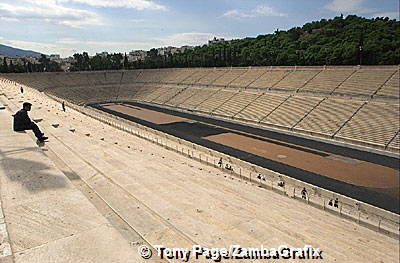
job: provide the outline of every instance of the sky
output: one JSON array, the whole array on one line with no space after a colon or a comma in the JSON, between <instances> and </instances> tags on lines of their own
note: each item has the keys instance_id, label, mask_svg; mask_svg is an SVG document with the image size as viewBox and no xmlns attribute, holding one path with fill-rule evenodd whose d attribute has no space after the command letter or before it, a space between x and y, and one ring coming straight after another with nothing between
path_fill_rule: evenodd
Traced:
<instances>
[{"instance_id":1,"label":"sky","mask_svg":"<svg viewBox=\"0 0 400 263\"><path fill-rule=\"evenodd\" d=\"M353 14L365 17L388 17L399 20L399 0L393 0L232 0L0 0L0 44L37 51L46 54L60 54L63 58L86 51L91 55L105 51L112 53L171 46L202 45L215 36L219 38L232 39L257 36L274 32L276 29L285 30L313 21L332 18L336 16Z\"/></svg>"}]
</instances>

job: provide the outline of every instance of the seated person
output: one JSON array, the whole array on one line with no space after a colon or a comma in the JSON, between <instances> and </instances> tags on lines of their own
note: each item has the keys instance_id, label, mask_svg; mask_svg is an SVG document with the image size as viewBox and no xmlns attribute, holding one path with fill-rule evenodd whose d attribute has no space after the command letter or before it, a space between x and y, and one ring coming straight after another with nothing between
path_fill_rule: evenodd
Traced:
<instances>
[{"instance_id":1,"label":"seated person","mask_svg":"<svg viewBox=\"0 0 400 263\"><path fill-rule=\"evenodd\" d=\"M260 173L257 177L261 182L261 180L265 181L267 179L262 175Z\"/></svg>"},{"instance_id":2,"label":"seated person","mask_svg":"<svg viewBox=\"0 0 400 263\"><path fill-rule=\"evenodd\" d=\"M306 200L307 200L307 191L304 187L303 190L301 192L302 198Z\"/></svg>"},{"instance_id":3,"label":"seated person","mask_svg":"<svg viewBox=\"0 0 400 263\"><path fill-rule=\"evenodd\" d=\"M334 207L339 208L339 201L337 197L334 202Z\"/></svg>"},{"instance_id":4,"label":"seated person","mask_svg":"<svg viewBox=\"0 0 400 263\"><path fill-rule=\"evenodd\" d=\"M23 108L13 115L14 119L13 128L14 131L19 131L32 130L39 141L42 142L49 138L45 137L43 133L42 133L37 125L33 122L31 120L28 115L28 111L32 110L31 109L32 104L28 102L24 102L23 104Z\"/></svg>"},{"instance_id":5,"label":"seated person","mask_svg":"<svg viewBox=\"0 0 400 263\"><path fill-rule=\"evenodd\" d=\"M233 171L233 168L228 164L226 164L225 167L225 169L232 171Z\"/></svg>"}]
</instances>

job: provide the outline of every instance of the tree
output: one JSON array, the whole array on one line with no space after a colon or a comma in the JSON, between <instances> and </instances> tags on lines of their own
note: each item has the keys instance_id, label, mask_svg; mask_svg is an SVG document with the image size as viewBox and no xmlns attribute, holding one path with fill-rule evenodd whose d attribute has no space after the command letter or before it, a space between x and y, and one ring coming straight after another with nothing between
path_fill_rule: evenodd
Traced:
<instances>
[{"instance_id":1,"label":"tree","mask_svg":"<svg viewBox=\"0 0 400 263\"><path fill-rule=\"evenodd\" d=\"M4 73L8 73L9 71L6 58L5 56L3 59L3 64L1 68L1 72Z\"/></svg>"},{"instance_id":2,"label":"tree","mask_svg":"<svg viewBox=\"0 0 400 263\"><path fill-rule=\"evenodd\" d=\"M125 69L129 69L129 63L128 58L125 52L124 56L124 60L123 67Z\"/></svg>"},{"instance_id":3,"label":"tree","mask_svg":"<svg viewBox=\"0 0 400 263\"><path fill-rule=\"evenodd\" d=\"M15 72L15 68L12 61L11 59L8 67L8 72L13 73Z\"/></svg>"}]
</instances>

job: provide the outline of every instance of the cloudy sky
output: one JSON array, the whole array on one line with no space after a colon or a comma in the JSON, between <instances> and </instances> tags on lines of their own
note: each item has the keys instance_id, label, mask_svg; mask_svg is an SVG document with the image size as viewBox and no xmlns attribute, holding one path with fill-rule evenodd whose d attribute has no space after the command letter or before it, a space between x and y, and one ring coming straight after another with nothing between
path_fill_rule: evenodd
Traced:
<instances>
[{"instance_id":1,"label":"cloudy sky","mask_svg":"<svg viewBox=\"0 0 400 263\"><path fill-rule=\"evenodd\" d=\"M147 50L153 47L192 45L204 44L214 36L230 39L235 38L252 37L273 32L277 29L285 30L295 26L301 26L305 23L323 18L330 18L342 14L355 14L366 17L387 16L398 20L399 0L393 0L232 0L0 0L0 44L10 45L15 47L34 50L47 54L60 54L64 57L69 56L76 52L88 51L90 55L100 51L116 52L127 52L138 49L143 49Z\"/></svg>"}]
</instances>

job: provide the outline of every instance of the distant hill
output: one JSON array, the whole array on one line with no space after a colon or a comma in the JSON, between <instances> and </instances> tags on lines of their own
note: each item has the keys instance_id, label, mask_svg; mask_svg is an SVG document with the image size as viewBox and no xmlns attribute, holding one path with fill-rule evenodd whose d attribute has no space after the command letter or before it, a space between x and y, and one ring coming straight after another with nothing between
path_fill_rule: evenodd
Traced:
<instances>
[{"instance_id":1,"label":"distant hill","mask_svg":"<svg viewBox=\"0 0 400 263\"><path fill-rule=\"evenodd\" d=\"M41 56L41 53L29 50L24 50L0 44L0 54L10 57L14 57L18 56L21 57L28 56L32 56L36 57Z\"/></svg>"},{"instance_id":2,"label":"distant hill","mask_svg":"<svg viewBox=\"0 0 400 263\"><path fill-rule=\"evenodd\" d=\"M259 36L254 38L246 38L200 46L178 53L162 55L155 49L150 50L144 61L133 61L130 68L189 67L254 66L335 65L400 65L400 21L382 17L373 18L369 19L352 15L346 17L340 16L330 19L323 19L305 24L301 27L295 27L288 30L277 30L273 33ZM75 67L82 69L75 63Z\"/></svg>"}]
</instances>

